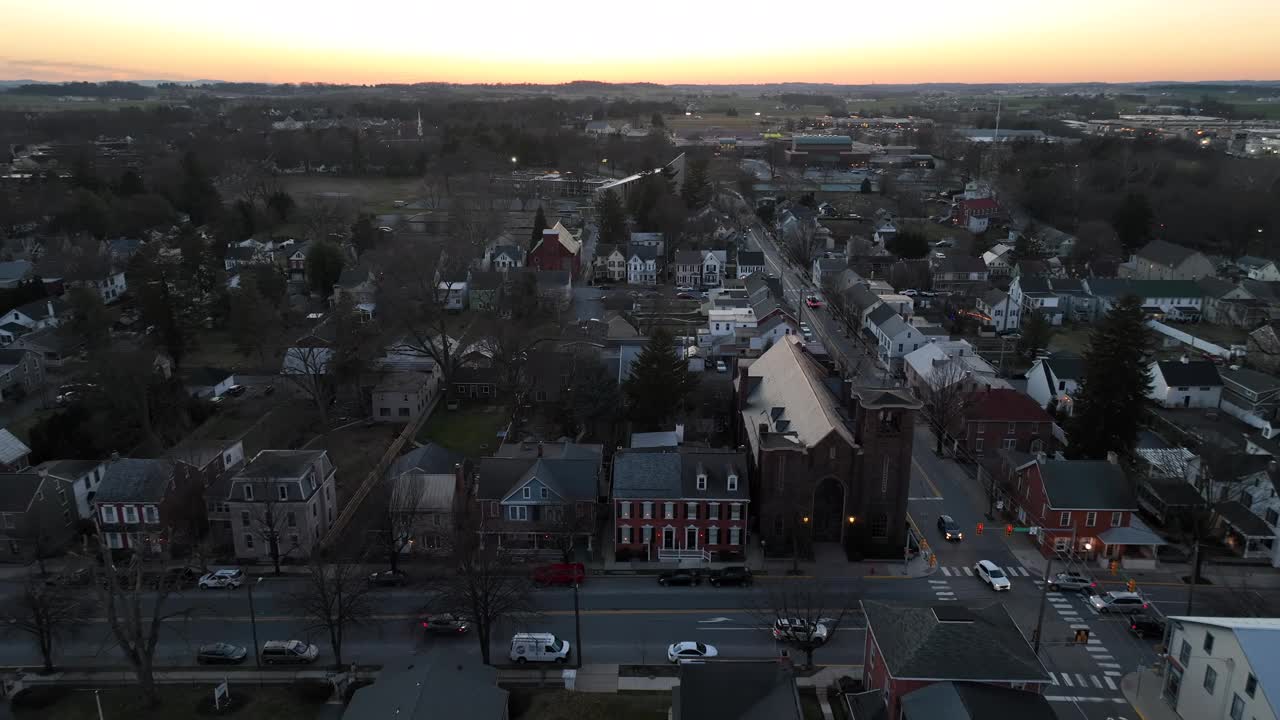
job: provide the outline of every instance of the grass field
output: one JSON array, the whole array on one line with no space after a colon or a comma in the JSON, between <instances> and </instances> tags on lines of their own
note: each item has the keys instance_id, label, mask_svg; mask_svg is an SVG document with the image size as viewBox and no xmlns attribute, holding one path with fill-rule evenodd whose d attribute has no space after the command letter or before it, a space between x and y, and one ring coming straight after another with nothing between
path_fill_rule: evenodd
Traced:
<instances>
[{"instance_id":1,"label":"grass field","mask_svg":"<svg viewBox=\"0 0 1280 720\"><path fill-rule=\"evenodd\" d=\"M280 178L283 187L303 205L309 198L318 196L345 197L360 205L362 210L370 212L382 212L403 211L392 207L393 202L399 200L411 201L421 195L421 182L415 178L359 178L291 175Z\"/></svg>"},{"instance_id":2,"label":"grass field","mask_svg":"<svg viewBox=\"0 0 1280 720\"><path fill-rule=\"evenodd\" d=\"M100 717L95 702L95 692L88 690L73 690L51 705L36 709L15 708L12 715L16 718L29 718L43 720L97 720L101 717L110 718L128 718L132 720L167 720L198 717L197 708L202 701L212 696L211 684L199 686L163 686L159 689L161 706L153 709L143 707L138 691L130 688L104 689L97 692L103 710ZM255 687L246 685L233 687L231 691L236 698L243 697L246 704L231 715L239 720L314 720L320 705L303 699L299 694L286 687Z\"/></svg>"},{"instance_id":3,"label":"grass field","mask_svg":"<svg viewBox=\"0 0 1280 720\"><path fill-rule=\"evenodd\" d=\"M68 100L59 98L35 95L20 95L0 93L0 110L14 110L44 112L57 111L85 111L118 110L129 107L147 108L164 105L181 104L181 101L166 99L128 100Z\"/></svg>"},{"instance_id":4,"label":"grass field","mask_svg":"<svg viewBox=\"0 0 1280 720\"><path fill-rule=\"evenodd\" d=\"M499 443L497 433L505 429L511 420L510 409L504 405L479 404L465 402L456 410L449 411L443 404L437 408L418 434L417 439L422 442L435 442L449 449L463 454L470 458L476 458L493 453Z\"/></svg>"}]
</instances>

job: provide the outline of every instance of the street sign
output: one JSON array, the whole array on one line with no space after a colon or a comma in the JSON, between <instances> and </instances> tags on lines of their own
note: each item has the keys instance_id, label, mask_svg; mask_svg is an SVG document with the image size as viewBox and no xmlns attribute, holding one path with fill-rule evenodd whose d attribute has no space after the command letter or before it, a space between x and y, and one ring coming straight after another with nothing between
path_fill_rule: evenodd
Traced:
<instances>
[{"instance_id":1,"label":"street sign","mask_svg":"<svg viewBox=\"0 0 1280 720\"><path fill-rule=\"evenodd\" d=\"M1038 526L1030 526L1028 529L1028 534L1033 537L1038 536L1040 529Z\"/></svg>"},{"instance_id":2,"label":"street sign","mask_svg":"<svg viewBox=\"0 0 1280 720\"><path fill-rule=\"evenodd\" d=\"M229 683L225 677L223 682L214 688L214 695L215 709L221 709L223 703L229 701Z\"/></svg>"},{"instance_id":3,"label":"street sign","mask_svg":"<svg viewBox=\"0 0 1280 720\"><path fill-rule=\"evenodd\" d=\"M996 505L995 503L996 510L1001 510L1001 512L1004 508L1004 501L1002 500L997 500Z\"/></svg>"}]
</instances>

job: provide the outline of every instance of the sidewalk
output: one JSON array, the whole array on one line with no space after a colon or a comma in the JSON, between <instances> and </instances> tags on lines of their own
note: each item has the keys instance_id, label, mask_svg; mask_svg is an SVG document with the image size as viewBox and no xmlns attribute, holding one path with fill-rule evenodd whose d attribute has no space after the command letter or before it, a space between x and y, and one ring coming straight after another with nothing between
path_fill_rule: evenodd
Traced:
<instances>
[{"instance_id":1,"label":"sidewalk","mask_svg":"<svg viewBox=\"0 0 1280 720\"><path fill-rule=\"evenodd\" d=\"M1121 680L1121 689L1125 697L1143 720L1183 720L1162 697L1163 678L1150 669L1143 669L1126 675Z\"/></svg>"},{"instance_id":2,"label":"sidewalk","mask_svg":"<svg viewBox=\"0 0 1280 720\"><path fill-rule=\"evenodd\" d=\"M796 685L801 688L815 688L820 690L836 683L840 677L848 676L860 679L862 672L862 665L837 666L824 667L810 676L796 676ZM621 691L669 691L679 685L679 678L674 676L642 677L629 677L618 677L617 689Z\"/></svg>"},{"instance_id":3,"label":"sidewalk","mask_svg":"<svg viewBox=\"0 0 1280 720\"><path fill-rule=\"evenodd\" d=\"M815 550L814 560L801 560L797 563L787 557L766 557L759 546L747 546L745 560L724 562L680 561L659 562L631 561L616 562L607 548L603 558L587 563L589 570L609 574L633 574L648 575L679 569L717 570L732 566L746 566L756 575L772 578L792 576L792 569L798 567L800 577L873 577L881 579L903 579L925 577L937 570L930 567L926 556L922 554L913 557L907 565L900 561L848 561L841 550L832 544L820 544Z\"/></svg>"}]
</instances>

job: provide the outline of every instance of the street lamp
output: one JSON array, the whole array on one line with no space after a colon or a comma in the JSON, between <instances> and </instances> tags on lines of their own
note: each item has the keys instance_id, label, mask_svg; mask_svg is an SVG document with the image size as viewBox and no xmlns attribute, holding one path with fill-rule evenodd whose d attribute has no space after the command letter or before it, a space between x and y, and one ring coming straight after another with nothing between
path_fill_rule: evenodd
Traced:
<instances>
[{"instance_id":1,"label":"street lamp","mask_svg":"<svg viewBox=\"0 0 1280 720\"><path fill-rule=\"evenodd\" d=\"M257 667L261 669L261 662L256 625L256 616L253 599L253 592L254 586L262 581L263 577L258 577L255 581L246 585L247 589L249 607L250 613L253 644L253 650Z\"/></svg>"}]
</instances>

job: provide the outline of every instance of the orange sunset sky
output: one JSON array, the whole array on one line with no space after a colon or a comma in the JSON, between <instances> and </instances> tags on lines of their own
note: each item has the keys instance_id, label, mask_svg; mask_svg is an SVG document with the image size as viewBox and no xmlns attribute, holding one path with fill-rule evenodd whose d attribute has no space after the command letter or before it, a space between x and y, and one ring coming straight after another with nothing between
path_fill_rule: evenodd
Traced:
<instances>
[{"instance_id":1,"label":"orange sunset sky","mask_svg":"<svg viewBox=\"0 0 1280 720\"><path fill-rule=\"evenodd\" d=\"M513 1L367 0L363 2L272 0L27 0L0 0L6 43L0 47L0 79L74 80L147 79L361 83L438 81L479 82L648 81L662 83L757 83L791 81L844 83L1011 82L1280 79L1280 3L1275 0L1122 0L942 2L794 3L747 0L735 3L663 0L622 3L571 0Z\"/></svg>"}]
</instances>

